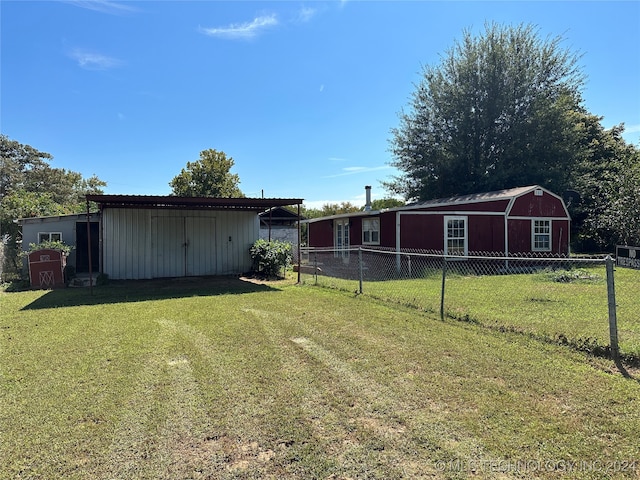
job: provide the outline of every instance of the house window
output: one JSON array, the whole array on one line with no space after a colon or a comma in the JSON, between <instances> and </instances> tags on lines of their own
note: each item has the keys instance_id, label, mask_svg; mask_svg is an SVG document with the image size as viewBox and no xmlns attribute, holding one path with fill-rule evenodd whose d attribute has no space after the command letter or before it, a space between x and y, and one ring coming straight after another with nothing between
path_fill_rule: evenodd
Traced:
<instances>
[{"instance_id":1,"label":"house window","mask_svg":"<svg viewBox=\"0 0 640 480\"><path fill-rule=\"evenodd\" d=\"M53 241L62 241L62 236L61 232L38 232L38 243L48 242Z\"/></svg>"},{"instance_id":2,"label":"house window","mask_svg":"<svg viewBox=\"0 0 640 480\"><path fill-rule=\"evenodd\" d=\"M532 251L551 251L551 220L547 219L534 219L532 222Z\"/></svg>"},{"instance_id":3,"label":"house window","mask_svg":"<svg viewBox=\"0 0 640 480\"><path fill-rule=\"evenodd\" d=\"M369 219L363 219L362 224L362 244L372 244L379 245L380 241L380 223L379 218L373 218Z\"/></svg>"},{"instance_id":4,"label":"house window","mask_svg":"<svg viewBox=\"0 0 640 480\"><path fill-rule=\"evenodd\" d=\"M446 255L457 255L466 256L468 247L467 224L467 217L463 216L445 216L444 220L445 230L444 234L445 238L444 246Z\"/></svg>"},{"instance_id":5,"label":"house window","mask_svg":"<svg viewBox=\"0 0 640 480\"><path fill-rule=\"evenodd\" d=\"M347 257L349 253L350 240L349 235L349 222L348 218L343 220L334 220L334 228L335 234L334 245L336 249L336 256Z\"/></svg>"}]
</instances>

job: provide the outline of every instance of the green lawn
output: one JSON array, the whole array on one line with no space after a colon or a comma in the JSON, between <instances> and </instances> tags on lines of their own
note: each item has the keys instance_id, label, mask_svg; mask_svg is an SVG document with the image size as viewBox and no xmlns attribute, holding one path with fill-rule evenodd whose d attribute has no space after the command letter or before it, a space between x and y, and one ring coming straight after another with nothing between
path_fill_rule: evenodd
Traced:
<instances>
[{"instance_id":1,"label":"green lawn","mask_svg":"<svg viewBox=\"0 0 640 480\"><path fill-rule=\"evenodd\" d=\"M606 274L604 265L576 271L585 277L568 282L557 281L561 273L555 272L513 275L463 275L452 273L447 276L445 287L445 314L450 318L470 320L491 328L524 332L554 341L565 341L579 348L591 349L609 345L609 331ZM441 272L436 272L423 278L403 280L363 281L363 294L382 300L410 306L430 312L439 314L442 284ZM621 268L617 268L615 274L619 345L622 353L640 358L640 283L640 271ZM318 276L317 284L353 292L359 289L358 281ZM315 285L317 279L307 274L304 282Z\"/></svg>"},{"instance_id":2,"label":"green lawn","mask_svg":"<svg viewBox=\"0 0 640 480\"><path fill-rule=\"evenodd\" d=\"M622 376L611 362L518 334L500 332L471 323L440 321L436 315L338 291L285 283L257 284L228 279L202 281L117 283L95 289L93 297L85 288L0 294L0 478L174 479L261 478L347 479L352 478L637 478L640 471L640 382Z\"/></svg>"}]
</instances>

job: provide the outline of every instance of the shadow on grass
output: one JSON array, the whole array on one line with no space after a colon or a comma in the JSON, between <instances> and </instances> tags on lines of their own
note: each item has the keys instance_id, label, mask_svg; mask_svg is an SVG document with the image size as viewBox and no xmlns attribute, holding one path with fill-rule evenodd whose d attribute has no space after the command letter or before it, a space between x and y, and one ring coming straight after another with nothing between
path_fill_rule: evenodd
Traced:
<instances>
[{"instance_id":1,"label":"shadow on grass","mask_svg":"<svg viewBox=\"0 0 640 480\"><path fill-rule=\"evenodd\" d=\"M51 290L33 302L25 306L21 310L27 310L77 306L107 304L181 298L199 296L212 296L232 294L241 294L272 291L276 292L281 290L269 284L234 276L217 276L215 277L194 277L146 280L110 281L108 285L93 287L93 294L89 287Z\"/></svg>"}]
</instances>

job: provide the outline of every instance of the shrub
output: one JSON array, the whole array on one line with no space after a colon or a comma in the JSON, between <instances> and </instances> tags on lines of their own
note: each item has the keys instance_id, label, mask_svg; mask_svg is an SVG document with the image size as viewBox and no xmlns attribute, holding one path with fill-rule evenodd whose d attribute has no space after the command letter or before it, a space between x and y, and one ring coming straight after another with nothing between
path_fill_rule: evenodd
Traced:
<instances>
[{"instance_id":1,"label":"shrub","mask_svg":"<svg viewBox=\"0 0 640 480\"><path fill-rule=\"evenodd\" d=\"M257 273L269 277L278 277L280 271L287 268L290 264L292 260L292 249L290 243L275 240L267 241L263 239L259 239L251 247L250 252L253 262L253 270Z\"/></svg>"},{"instance_id":2,"label":"shrub","mask_svg":"<svg viewBox=\"0 0 640 480\"><path fill-rule=\"evenodd\" d=\"M26 256L35 251L46 249L58 250L62 252L64 256L68 256L75 247L68 245L61 241L56 240L54 241L45 241L37 244L33 243L29 243L29 248L26 252L22 252L21 255Z\"/></svg>"}]
</instances>

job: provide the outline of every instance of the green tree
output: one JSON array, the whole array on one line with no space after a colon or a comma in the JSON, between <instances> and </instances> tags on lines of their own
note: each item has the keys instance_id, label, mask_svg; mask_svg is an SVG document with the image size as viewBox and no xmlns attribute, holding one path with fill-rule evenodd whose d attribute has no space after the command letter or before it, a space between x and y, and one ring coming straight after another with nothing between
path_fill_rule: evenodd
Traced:
<instances>
[{"instance_id":1,"label":"green tree","mask_svg":"<svg viewBox=\"0 0 640 480\"><path fill-rule=\"evenodd\" d=\"M193 162L187 162L186 166L169 184L172 189L172 194L178 196L205 197L232 198L245 197L239 188L239 175L230 173L231 169L234 165L234 160L223 152L211 149L200 152L200 160Z\"/></svg>"},{"instance_id":2,"label":"green tree","mask_svg":"<svg viewBox=\"0 0 640 480\"><path fill-rule=\"evenodd\" d=\"M94 175L86 180L80 173L69 170L50 167L49 162L54 158L50 154L39 151L32 147L10 139L4 135L0 135L0 200L4 203L5 197L14 196L20 203L29 198L28 204L47 204L52 203L58 206L52 209L59 213L67 213L82 212L85 207L85 194L103 194L102 188L107 184ZM28 216L45 215L40 213Z\"/></svg>"},{"instance_id":3,"label":"green tree","mask_svg":"<svg viewBox=\"0 0 640 480\"><path fill-rule=\"evenodd\" d=\"M610 232L613 242L609 242L608 247L612 249L617 244L625 245L640 246L640 155L636 149L634 158L626 156L623 167L617 173L617 177L614 183L615 187L608 190L603 200L609 207L599 218L599 227L603 230Z\"/></svg>"},{"instance_id":4,"label":"green tree","mask_svg":"<svg viewBox=\"0 0 640 480\"><path fill-rule=\"evenodd\" d=\"M371 210L379 210L392 208L399 207L405 205L404 201L394 198L385 198L381 199L376 199L371 202Z\"/></svg>"},{"instance_id":5,"label":"green tree","mask_svg":"<svg viewBox=\"0 0 640 480\"><path fill-rule=\"evenodd\" d=\"M640 245L640 149L623 139L624 125L618 125L606 130L601 124L602 118L594 115L582 114L576 117L576 129L581 150L581 159L574 169L571 187L575 194L568 197L568 206L571 214L574 233L574 249L581 251L606 250L612 251L616 244L629 244Z\"/></svg>"},{"instance_id":6,"label":"green tree","mask_svg":"<svg viewBox=\"0 0 640 480\"><path fill-rule=\"evenodd\" d=\"M50 154L39 151L28 145L24 145L14 140L10 140L7 136L0 134L0 202L9 192L24 189L29 189L27 178L30 172L47 167L49 162L52 158Z\"/></svg>"},{"instance_id":7,"label":"green tree","mask_svg":"<svg viewBox=\"0 0 640 480\"><path fill-rule=\"evenodd\" d=\"M423 200L456 194L471 193L532 184L540 184L554 191L562 192L567 184L576 153L572 113L581 110L581 93L584 77L577 63L579 56L562 47L563 37L541 39L535 26L527 25L513 27L488 24L483 34L475 37L467 30L446 54L439 65L424 67L422 78L412 95L409 111L401 111L399 127L392 129L390 149L394 159L391 164L403 173L383 185L390 191L401 195L406 199Z\"/></svg>"},{"instance_id":8,"label":"green tree","mask_svg":"<svg viewBox=\"0 0 640 480\"><path fill-rule=\"evenodd\" d=\"M350 202L333 203L325 203L320 209L314 208L308 208L303 205L301 211L301 215L308 219L340 214L357 212L361 211L361 208L356 206Z\"/></svg>"}]
</instances>

